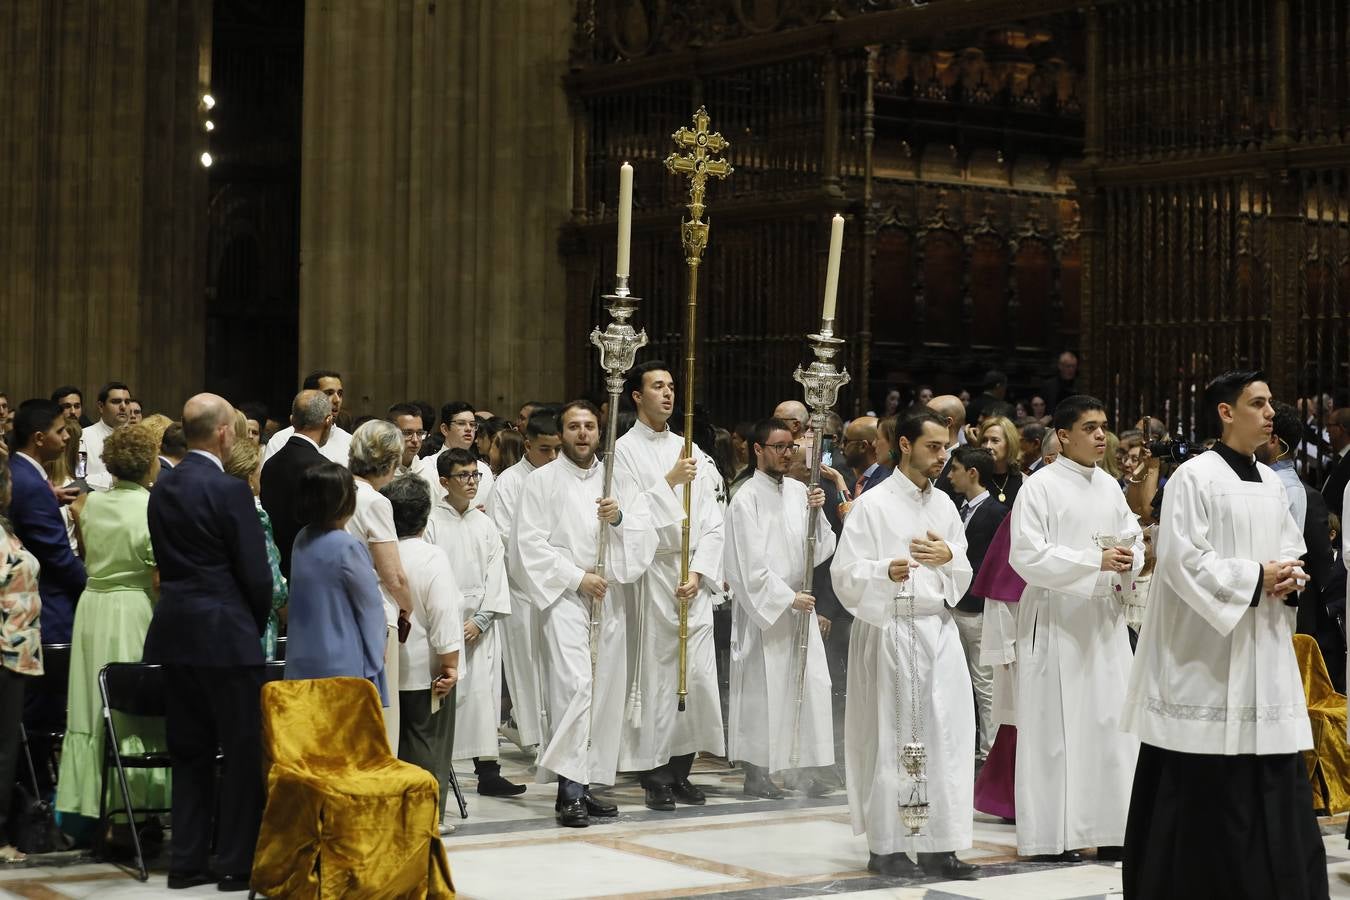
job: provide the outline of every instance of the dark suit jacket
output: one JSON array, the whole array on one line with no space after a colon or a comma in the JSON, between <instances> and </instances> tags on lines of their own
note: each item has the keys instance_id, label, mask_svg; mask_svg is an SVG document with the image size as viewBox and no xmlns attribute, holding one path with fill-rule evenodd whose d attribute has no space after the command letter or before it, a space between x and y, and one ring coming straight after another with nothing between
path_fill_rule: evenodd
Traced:
<instances>
[{"instance_id":1,"label":"dark suit jacket","mask_svg":"<svg viewBox=\"0 0 1350 900\"><path fill-rule=\"evenodd\" d=\"M978 573L990 544L1000 524L1008 514L1009 507L999 503L996 497L990 496L977 507L964 528L967 541L967 557L971 565L973 573ZM968 590L956 607L963 612L982 612L984 608L984 597L974 597Z\"/></svg>"},{"instance_id":2,"label":"dark suit jacket","mask_svg":"<svg viewBox=\"0 0 1350 900\"><path fill-rule=\"evenodd\" d=\"M148 522L160 576L160 594L145 641L145 662L210 667L263 665L260 637L265 629L272 596L272 580L266 552L264 532L248 484L223 472L212 461L192 452L181 463L158 481L149 501Z\"/></svg>"},{"instance_id":3,"label":"dark suit jacket","mask_svg":"<svg viewBox=\"0 0 1350 900\"><path fill-rule=\"evenodd\" d=\"M871 475L866 477L862 486L862 492L865 492L879 484L892 474L893 469L883 465L878 465Z\"/></svg>"},{"instance_id":4,"label":"dark suit jacket","mask_svg":"<svg viewBox=\"0 0 1350 900\"><path fill-rule=\"evenodd\" d=\"M1334 581L1336 560L1330 538L1327 505L1320 494L1304 484L1308 503L1304 531L1306 550L1304 557L1304 569L1309 579L1305 589L1298 596L1296 631L1314 637L1322 651L1334 684L1338 685L1337 690L1344 690L1345 644L1339 621L1326 605L1328 585Z\"/></svg>"},{"instance_id":5,"label":"dark suit jacket","mask_svg":"<svg viewBox=\"0 0 1350 900\"><path fill-rule=\"evenodd\" d=\"M40 565L39 590L42 603L41 620L41 637L45 643L68 643L71 639L75 608L87 580L85 567L71 550L68 534L58 503L46 478L16 452L9 460L12 484L12 493L9 514L15 534Z\"/></svg>"},{"instance_id":6,"label":"dark suit jacket","mask_svg":"<svg viewBox=\"0 0 1350 900\"><path fill-rule=\"evenodd\" d=\"M274 538L280 554L280 565L283 575L289 578L293 543L302 526L296 516L300 478L309 467L329 461L304 437L292 436L285 445L266 462L260 475L260 501L271 520Z\"/></svg>"},{"instance_id":7,"label":"dark suit jacket","mask_svg":"<svg viewBox=\"0 0 1350 900\"><path fill-rule=\"evenodd\" d=\"M1321 491L1321 495L1330 511L1343 518L1342 505L1347 484L1350 484L1350 452L1333 465Z\"/></svg>"},{"instance_id":8,"label":"dark suit jacket","mask_svg":"<svg viewBox=\"0 0 1350 900\"><path fill-rule=\"evenodd\" d=\"M950 478L950 473L952 458L949 451L947 459L938 477L934 482L934 487L948 495L959 509L965 498L953 488Z\"/></svg>"}]
</instances>

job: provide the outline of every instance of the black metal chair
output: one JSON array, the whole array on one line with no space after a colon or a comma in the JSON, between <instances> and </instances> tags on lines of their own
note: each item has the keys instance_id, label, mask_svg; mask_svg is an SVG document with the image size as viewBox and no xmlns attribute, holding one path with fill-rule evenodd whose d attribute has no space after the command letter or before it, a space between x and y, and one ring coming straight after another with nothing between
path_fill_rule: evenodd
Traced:
<instances>
[{"instance_id":1,"label":"black metal chair","mask_svg":"<svg viewBox=\"0 0 1350 900\"><path fill-rule=\"evenodd\" d=\"M59 756L65 732L71 653L71 643L45 643L42 647L44 675L31 680L27 688L26 708L27 738L31 745L42 757L47 770L47 784L55 785L59 768ZM29 714L35 706L43 708L41 714L34 717Z\"/></svg>"},{"instance_id":2,"label":"black metal chair","mask_svg":"<svg viewBox=\"0 0 1350 900\"><path fill-rule=\"evenodd\" d=\"M136 821L136 813L168 813L170 808L138 808L134 806L126 773L128 769L171 769L170 755L167 750L123 755L113 713L146 717L164 718L166 713L162 666L142 663L109 663L99 672L99 687L102 700L105 729L105 748L101 777L99 831L101 843L111 818L118 813L106 806L108 772L111 767L116 773L135 853L138 880L148 881L148 871Z\"/></svg>"}]
</instances>

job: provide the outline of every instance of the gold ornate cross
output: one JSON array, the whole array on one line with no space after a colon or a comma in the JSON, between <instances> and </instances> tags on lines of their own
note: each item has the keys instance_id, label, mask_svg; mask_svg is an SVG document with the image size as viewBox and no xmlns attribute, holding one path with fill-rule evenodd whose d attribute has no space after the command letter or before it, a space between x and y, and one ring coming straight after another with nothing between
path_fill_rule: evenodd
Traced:
<instances>
[{"instance_id":1,"label":"gold ornate cross","mask_svg":"<svg viewBox=\"0 0 1350 900\"><path fill-rule=\"evenodd\" d=\"M686 153L671 153L665 161L666 169L675 174L688 176L690 182L688 206L692 222L700 224L705 207L703 201L708 175L723 179L732 173L733 169L724 159L708 156L720 153L729 147L730 143L718 133L708 131L710 119L705 107L700 107L693 116L693 128L683 126L671 136L677 147L687 149Z\"/></svg>"}]
</instances>

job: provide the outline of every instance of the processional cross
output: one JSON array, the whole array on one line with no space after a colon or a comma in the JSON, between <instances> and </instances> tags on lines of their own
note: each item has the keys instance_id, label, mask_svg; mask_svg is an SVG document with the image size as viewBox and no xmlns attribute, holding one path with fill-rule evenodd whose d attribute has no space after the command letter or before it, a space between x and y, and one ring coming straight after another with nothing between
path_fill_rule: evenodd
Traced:
<instances>
[{"instance_id":1,"label":"processional cross","mask_svg":"<svg viewBox=\"0 0 1350 900\"><path fill-rule=\"evenodd\" d=\"M665 166L671 173L689 178L689 219L681 222L681 234L688 272L686 309L684 395L684 457L692 456L693 446L698 273L702 255L708 240L708 224L702 220L707 177L725 178L734 170L724 159L715 157L731 145L718 133L709 131L710 118L705 107L700 106L693 116L693 128L684 125L671 136L678 150L666 157ZM688 599L681 599L679 606L679 630L677 711L685 711L687 692ZM684 485L680 577L681 585L689 581L690 542L691 482Z\"/></svg>"}]
</instances>

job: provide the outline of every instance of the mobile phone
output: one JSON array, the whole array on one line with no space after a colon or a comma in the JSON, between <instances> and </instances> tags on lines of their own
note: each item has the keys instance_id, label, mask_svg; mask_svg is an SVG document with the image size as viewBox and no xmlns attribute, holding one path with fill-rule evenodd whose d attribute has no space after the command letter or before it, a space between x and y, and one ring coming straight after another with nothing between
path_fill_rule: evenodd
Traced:
<instances>
[{"instance_id":1,"label":"mobile phone","mask_svg":"<svg viewBox=\"0 0 1350 900\"><path fill-rule=\"evenodd\" d=\"M78 458L74 474L74 478L79 479L84 479L87 475L87 453L82 447L78 453Z\"/></svg>"},{"instance_id":2,"label":"mobile phone","mask_svg":"<svg viewBox=\"0 0 1350 900\"><path fill-rule=\"evenodd\" d=\"M829 466L833 466L832 457L832 440L828 437L823 440L822 446L821 461L823 465Z\"/></svg>"}]
</instances>

